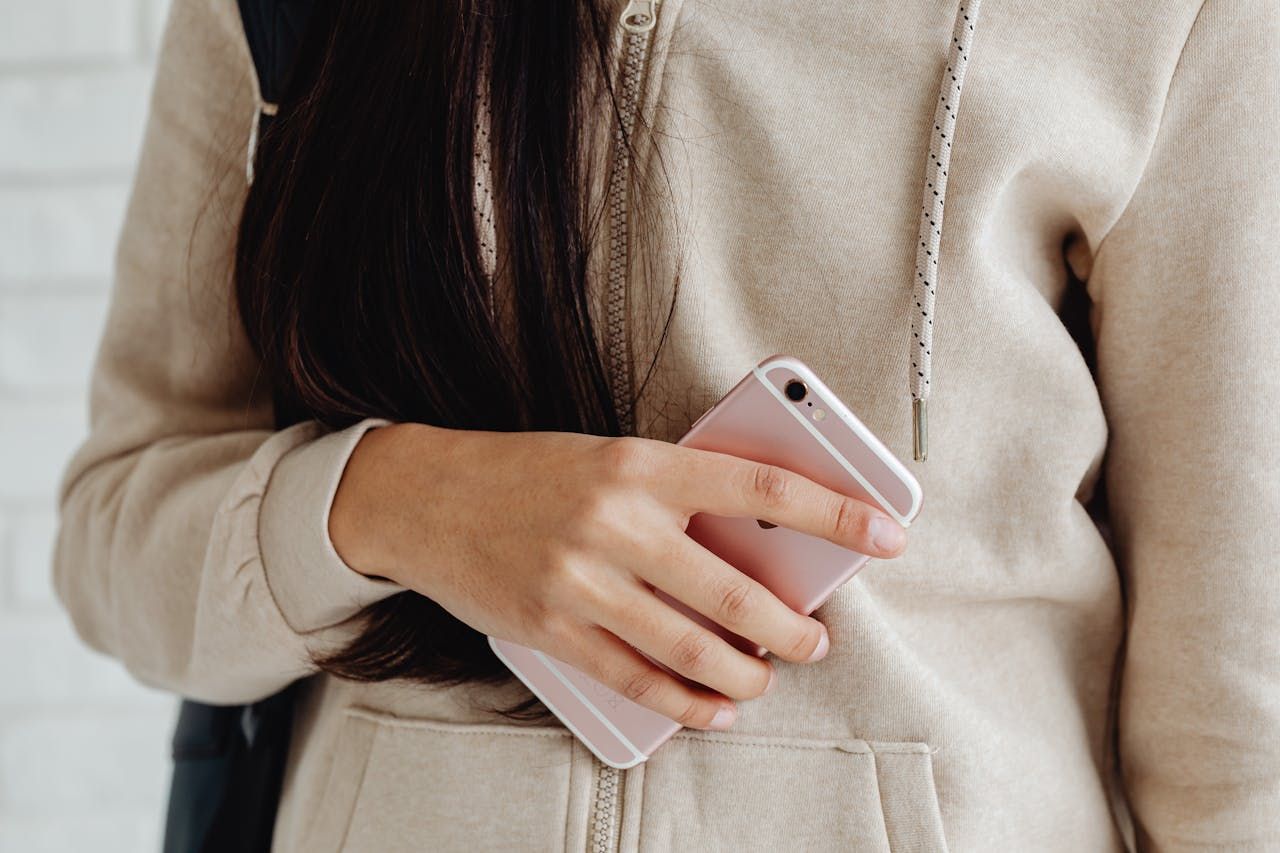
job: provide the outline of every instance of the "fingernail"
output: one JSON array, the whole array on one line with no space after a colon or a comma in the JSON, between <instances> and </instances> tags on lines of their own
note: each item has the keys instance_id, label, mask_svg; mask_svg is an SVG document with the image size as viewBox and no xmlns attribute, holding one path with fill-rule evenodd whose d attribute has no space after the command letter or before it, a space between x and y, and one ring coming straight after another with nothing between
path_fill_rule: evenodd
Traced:
<instances>
[{"instance_id":1,"label":"fingernail","mask_svg":"<svg viewBox=\"0 0 1280 853\"><path fill-rule=\"evenodd\" d=\"M776 682L776 669L771 667L770 670L770 674L768 682L762 694L760 695L768 694L773 688Z\"/></svg>"},{"instance_id":2,"label":"fingernail","mask_svg":"<svg viewBox=\"0 0 1280 853\"><path fill-rule=\"evenodd\" d=\"M877 517L870 520L869 531L873 544L879 549L886 552L896 552L902 548L905 543L906 532L903 527L888 517Z\"/></svg>"},{"instance_id":3,"label":"fingernail","mask_svg":"<svg viewBox=\"0 0 1280 853\"><path fill-rule=\"evenodd\" d=\"M825 627L818 645L814 651L807 660L809 662L814 662L822 659L827 653L830 646L829 635Z\"/></svg>"},{"instance_id":4,"label":"fingernail","mask_svg":"<svg viewBox=\"0 0 1280 853\"><path fill-rule=\"evenodd\" d=\"M708 727L713 730L724 730L729 728L733 723L736 716L736 712L732 706L722 706L716 713Z\"/></svg>"}]
</instances>

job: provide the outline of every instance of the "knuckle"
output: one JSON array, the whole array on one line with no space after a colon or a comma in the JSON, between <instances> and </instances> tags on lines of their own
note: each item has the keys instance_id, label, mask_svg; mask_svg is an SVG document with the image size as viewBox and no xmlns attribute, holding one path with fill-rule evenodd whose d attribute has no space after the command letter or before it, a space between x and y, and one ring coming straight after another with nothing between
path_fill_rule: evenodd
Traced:
<instances>
[{"instance_id":1,"label":"knuckle","mask_svg":"<svg viewBox=\"0 0 1280 853\"><path fill-rule=\"evenodd\" d=\"M770 665L762 669L762 678L760 683L755 692L755 697L757 698L764 695L769 689L774 680L773 667Z\"/></svg>"},{"instance_id":2,"label":"knuckle","mask_svg":"<svg viewBox=\"0 0 1280 853\"><path fill-rule=\"evenodd\" d=\"M519 610L516 616L517 623L521 630L533 636L557 637L560 626L557 611L540 600L529 600Z\"/></svg>"},{"instance_id":3,"label":"knuckle","mask_svg":"<svg viewBox=\"0 0 1280 853\"><path fill-rule=\"evenodd\" d=\"M701 672L705 670L711 657L711 645L707 637L697 630L689 630L676 641L671 650L671 661L675 668L684 673L688 674Z\"/></svg>"},{"instance_id":4,"label":"knuckle","mask_svg":"<svg viewBox=\"0 0 1280 853\"><path fill-rule=\"evenodd\" d=\"M552 588L572 594L578 593L585 587L589 585L582 569L576 561L568 558L564 558L556 561L553 565L549 580Z\"/></svg>"},{"instance_id":5,"label":"knuckle","mask_svg":"<svg viewBox=\"0 0 1280 853\"><path fill-rule=\"evenodd\" d=\"M604 454L605 478L614 482L631 483L641 479L647 474L653 463L651 450L645 440L632 436L623 436L611 440L605 445Z\"/></svg>"},{"instance_id":6,"label":"knuckle","mask_svg":"<svg viewBox=\"0 0 1280 853\"><path fill-rule=\"evenodd\" d=\"M655 702L661 694L660 680L656 672L646 669L641 669L624 677L621 686L621 694L633 702Z\"/></svg>"},{"instance_id":7,"label":"knuckle","mask_svg":"<svg viewBox=\"0 0 1280 853\"><path fill-rule=\"evenodd\" d=\"M791 489L789 479L784 471L777 466L766 464L759 464L753 469L752 480L752 491L759 502L766 508L777 508L783 506L789 498Z\"/></svg>"},{"instance_id":8,"label":"knuckle","mask_svg":"<svg viewBox=\"0 0 1280 853\"><path fill-rule=\"evenodd\" d=\"M617 533L620 521L627 515L622 496L606 485L598 483L585 491L568 511L566 521L560 537L570 552L592 552Z\"/></svg>"},{"instance_id":9,"label":"knuckle","mask_svg":"<svg viewBox=\"0 0 1280 853\"><path fill-rule=\"evenodd\" d=\"M806 660L816 651L821 640L822 630L814 624L794 634L786 655L791 660Z\"/></svg>"},{"instance_id":10,"label":"knuckle","mask_svg":"<svg viewBox=\"0 0 1280 853\"><path fill-rule=\"evenodd\" d=\"M597 579L584 563L576 560L564 560L558 564L554 571L547 591L551 599L558 604L558 609L568 609L582 606L593 607L598 605L605 596Z\"/></svg>"},{"instance_id":11,"label":"knuckle","mask_svg":"<svg viewBox=\"0 0 1280 853\"><path fill-rule=\"evenodd\" d=\"M537 620L537 629L540 635L546 640L558 645L568 643L572 636L571 620L557 609L544 607Z\"/></svg>"},{"instance_id":12,"label":"knuckle","mask_svg":"<svg viewBox=\"0 0 1280 853\"><path fill-rule=\"evenodd\" d=\"M695 699L688 702L684 707L673 719L684 727L700 728L708 724L712 715L704 710L701 703Z\"/></svg>"},{"instance_id":13,"label":"knuckle","mask_svg":"<svg viewBox=\"0 0 1280 853\"><path fill-rule=\"evenodd\" d=\"M837 538L848 539L859 537L865 532L867 520L866 513L862 511L862 504L854 498L843 498L837 501L833 524L833 531Z\"/></svg>"},{"instance_id":14,"label":"knuckle","mask_svg":"<svg viewBox=\"0 0 1280 853\"><path fill-rule=\"evenodd\" d=\"M756 596L752 586L747 580L733 579L725 582L719 594L718 614L720 623L726 627L731 627L742 624L754 609Z\"/></svg>"}]
</instances>

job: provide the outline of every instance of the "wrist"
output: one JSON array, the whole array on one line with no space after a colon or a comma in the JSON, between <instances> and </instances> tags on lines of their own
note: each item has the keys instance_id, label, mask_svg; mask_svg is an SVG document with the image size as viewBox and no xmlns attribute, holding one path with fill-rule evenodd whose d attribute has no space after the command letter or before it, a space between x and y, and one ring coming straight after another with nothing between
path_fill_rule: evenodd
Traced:
<instances>
[{"instance_id":1,"label":"wrist","mask_svg":"<svg viewBox=\"0 0 1280 853\"><path fill-rule=\"evenodd\" d=\"M396 423L371 429L362 436L350 454L331 505L328 520L328 534L335 551L348 567L363 575L397 580L397 565L389 545L391 538L386 530L388 508L392 504L386 491L392 487L407 438L419 429L420 425L409 423Z\"/></svg>"}]
</instances>

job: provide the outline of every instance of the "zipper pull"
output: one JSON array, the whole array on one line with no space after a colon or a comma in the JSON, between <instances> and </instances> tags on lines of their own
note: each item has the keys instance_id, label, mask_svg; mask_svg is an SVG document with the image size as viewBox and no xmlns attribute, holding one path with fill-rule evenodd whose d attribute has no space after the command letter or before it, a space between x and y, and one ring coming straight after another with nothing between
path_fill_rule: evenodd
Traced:
<instances>
[{"instance_id":1,"label":"zipper pull","mask_svg":"<svg viewBox=\"0 0 1280 853\"><path fill-rule=\"evenodd\" d=\"M662 0L629 0L621 19L622 28L631 34L645 34L653 30L656 24L658 6Z\"/></svg>"}]
</instances>

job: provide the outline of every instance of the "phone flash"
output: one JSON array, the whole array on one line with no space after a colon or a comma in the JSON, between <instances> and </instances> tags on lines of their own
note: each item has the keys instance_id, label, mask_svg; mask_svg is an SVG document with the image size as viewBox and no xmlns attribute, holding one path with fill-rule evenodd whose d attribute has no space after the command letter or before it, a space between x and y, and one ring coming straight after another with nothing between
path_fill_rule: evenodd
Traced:
<instances>
[{"instance_id":1,"label":"phone flash","mask_svg":"<svg viewBox=\"0 0 1280 853\"><path fill-rule=\"evenodd\" d=\"M820 421L824 419L826 414L825 410L820 408L816 408L813 412L813 420Z\"/></svg>"}]
</instances>

